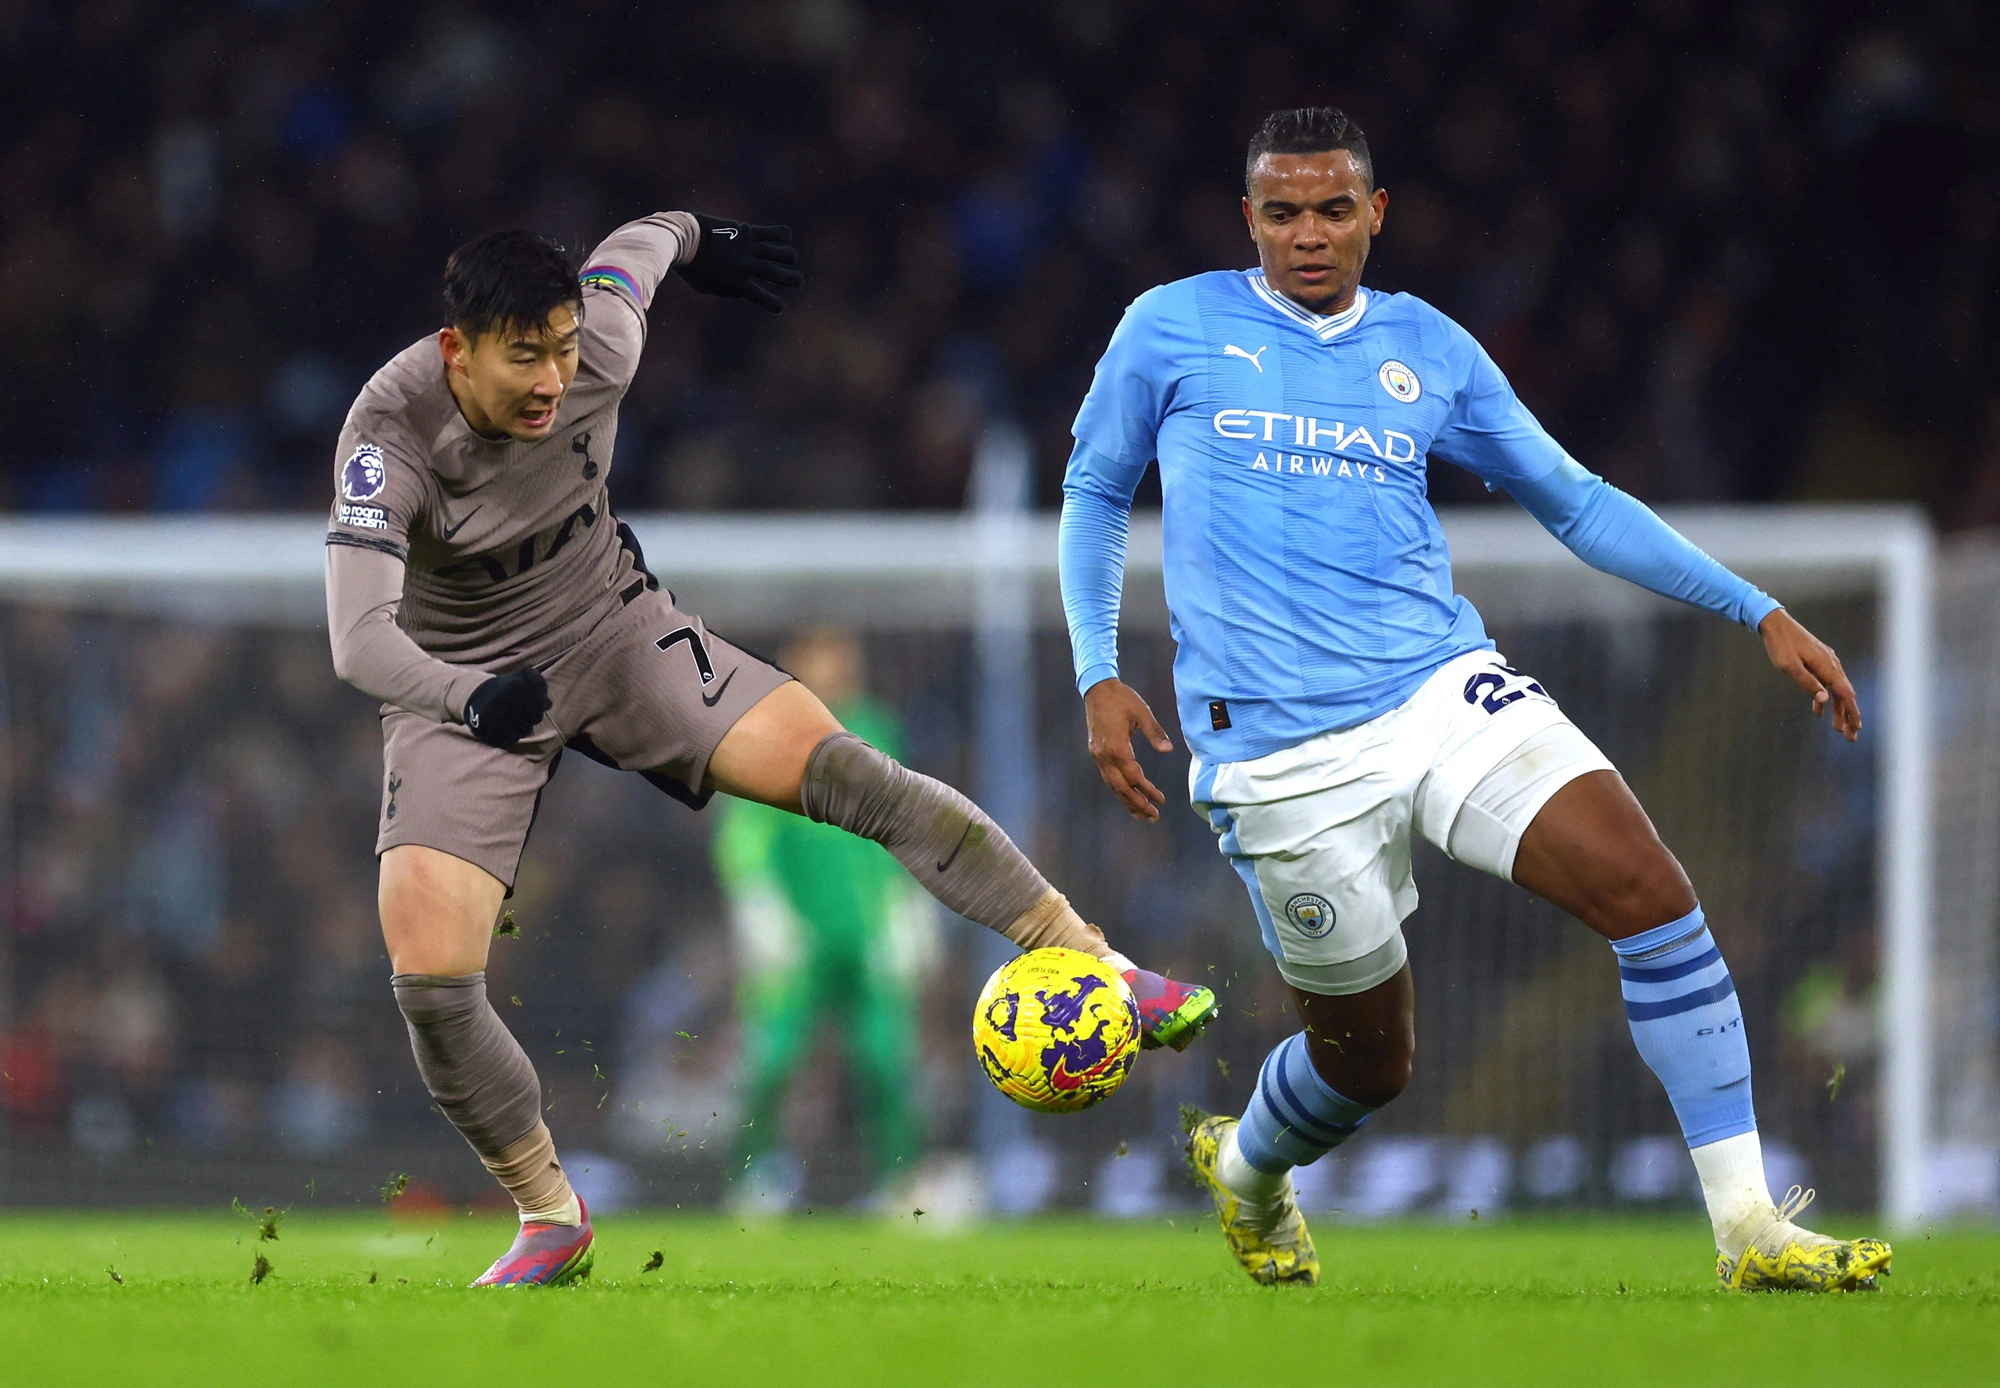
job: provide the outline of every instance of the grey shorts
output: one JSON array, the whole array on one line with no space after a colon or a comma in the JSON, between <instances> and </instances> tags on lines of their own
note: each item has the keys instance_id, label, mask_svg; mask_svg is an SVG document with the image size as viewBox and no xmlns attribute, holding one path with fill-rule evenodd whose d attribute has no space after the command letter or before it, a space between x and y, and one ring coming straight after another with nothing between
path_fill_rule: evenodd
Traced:
<instances>
[{"instance_id":1,"label":"grey shorts","mask_svg":"<svg viewBox=\"0 0 2000 1388\"><path fill-rule=\"evenodd\" d=\"M461 724L439 722L385 705L383 797L376 852L407 843L435 848L476 864L511 888L544 789L566 747L611 767L639 772L664 791L698 810L710 796L704 788L710 757L726 733L750 708L792 677L769 663L706 631L700 619L677 610L666 590L646 591L545 667L553 708L527 739L507 750L482 744Z\"/></svg>"}]
</instances>

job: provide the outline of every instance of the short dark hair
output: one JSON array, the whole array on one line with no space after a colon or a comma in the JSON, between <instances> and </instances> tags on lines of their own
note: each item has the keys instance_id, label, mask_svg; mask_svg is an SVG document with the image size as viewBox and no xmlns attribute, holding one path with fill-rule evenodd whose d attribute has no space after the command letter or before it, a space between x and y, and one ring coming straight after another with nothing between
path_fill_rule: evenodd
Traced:
<instances>
[{"instance_id":1,"label":"short dark hair","mask_svg":"<svg viewBox=\"0 0 2000 1388\"><path fill-rule=\"evenodd\" d=\"M540 335L554 309L567 303L581 310L582 294L575 261L560 243L528 230L502 230L484 234L460 246L447 260L442 286L446 323L476 338L491 332L527 331Z\"/></svg>"},{"instance_id":2,"label":"short dark hair","mask_svg":"<svg viewBox=\"0 0 2000 1388\"><path fill-rule=\"evenodd\" d=\"M1372 160L1364 132L1338 107L1320 106L1273 111L1250 139L1245 169L1245 184L1247 193L1250 175L1260 157L1266 154L1304 154L1343 150L1351 153L1369 189L1375 187Z\"/></svg>"}]
</instances>

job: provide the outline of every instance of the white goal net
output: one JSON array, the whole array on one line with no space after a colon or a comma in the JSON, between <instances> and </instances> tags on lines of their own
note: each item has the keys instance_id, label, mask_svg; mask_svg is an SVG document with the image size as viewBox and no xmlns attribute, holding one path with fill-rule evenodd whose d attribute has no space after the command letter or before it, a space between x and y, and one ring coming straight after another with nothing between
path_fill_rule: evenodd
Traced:
<instances>
[{"instance_id":1,"label":"white goal net","mask_svg":"<svg viewBox=\"0 0 2000 1388\"><path fill-rule=\"evenodd\" d=\"M484 1176L421 1093L390 995L371 897L380 761L375 705L335 681L325 652L316 518L0 521L0 719L4 719L1 1201L276 1199L310 1182L319 1199L365 1198L393 1171L445 1202L481 1196ZM1533 672L1622 769L1696 882L1743 996L1773 1179L1815 1184L1834 1206L1880 1209L1895 1222L2000 1210L1996 967L2000 880L2000 552L1989 542L1939 547L1913 510L1807 508L1672 513L1690 537L1774 593L1843 653L1869 718L1860 747L1839 742L1745 632L1588 571L1520 514L1447 514L1459 580L1514 665ZM997 515L631 518L655 570L715 630L772 655L801 627L835 624L859 635L872 691L901 718L909 761L986 801L1066 893L1134 956L1219 985L1222 1019L1188 1055L1148 1055L1115 1101L1067 1120L997 1113L970 1057L966 1019L993 947L963 922L937 931L907 1073L932 1177L1002 1210L1073 1204L1129 1215L1188 1203L1172 1150L1179 1104L1238 1110L1266 1049L1293 1026L1238 881L1184 802L1149 829L1123 816L1085 756L1054 574L1054 519ZM601 1201L700 1205L729 1197L741 1099L733 1016L737 962L711 858L710 824L641 783L568 758L544 801L514 904L521 938L496 941L491 990L542 1070L557 1136ZM1419 1000L1418 1074L1407 1095L1303 1184L1309 1204L1358 1216L1693 1202L1693 1175L1664 1097L1630 1046L1608 949L1525 893L1423 852L1410 940ZM837 1025L828 1025L783 1113L815 1200L856 1198L869 1182ZM1136 521L1123 642L1127 676L1164 713L1172 704L1156 527ZM1163 787L1185 783L1179 755L1151 760Z\"/></svg>"}]
</instances>

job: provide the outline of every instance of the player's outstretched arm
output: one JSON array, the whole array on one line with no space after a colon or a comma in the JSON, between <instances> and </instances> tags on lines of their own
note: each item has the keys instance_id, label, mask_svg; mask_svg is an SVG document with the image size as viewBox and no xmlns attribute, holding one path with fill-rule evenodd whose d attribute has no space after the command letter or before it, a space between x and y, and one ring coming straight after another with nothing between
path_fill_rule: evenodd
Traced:
<instances>
[{"instance_id":1,"label":"player's outstretched arm","mask_svg":"<svg viewBox=\"0 0 2000 1388\"><path fill-rule=\"evenodd\" d=\"M633 310L630 316L585 314L586 330L598 344L601 370L629 383L644 340L645 315L666 275L673 270L698 292L746 299L773 313L783 311L783 296L803 284L789 228L746 224L685 211L663 211L623 224L591 251L578 278L588 304L600 296L609 296ZM606 346L612 348L612 360L601 357Z\"/></svg>"},{"instance_id":2,"label":"player's outstretched arm","mask_svg":"<svg viewBox=\"0 0 2000 1388\"><path fill-rule=\"evenodd\" d=\"M1448 420L1432 443L1431 453L1468 469L1492 487L1504 490L1571 551L1593 567L1658 593L1719 614L1759 632L1773 663L1813 696L1815 717L1831 702L1835 729L1852 742L1862 725L1854 693L1834 653L1783 611L1777 601L1737 575L1682 536L1642 502L1614 486L1570 457L1527 411L1490 357L1460 328L1447 322L1447 347L1463 370L1463 384Z\"/></svg>"},{"instance_id":3,"label":"player's outstretched arm","mask_svg":"<svg viewBox=\"0 0 2000 1388\"><path fill-rule=\"evenodd\" d=\"M1833 728L1851 742L1857 740L1863 724L1855 692L1836 653L1780 607L1769 613L1757 627L1773 665L1786 674L1812 697L1812 714L1818 718L1831 704Z\"/></svg>"},{"instance_id":4,"label":"player's outstretched arm","mask_svg":"<svg viewBox=\"0 0 2000 1388\"><path fill-rule=\"evenodd\" d=\"M1815 717L1831 703L1835 730L1852 742L1858 737L1862 722L1854 692L1834 652L1810 633L1771 598L1699 549L1642 503L1566 457L1556 468L1533 481L1510 481L1505 489L1574 553L1594 567L1657 592L1728 617L1758 631L1774 665L1812 695Z\"/></svg>"},{"instance_id":5,"label":"player's outstretched arm","mask_svg":"<svg viewBox=\"0 0 2000 1388\"><path fill-rule=\"evenodd\" d=\"M1530 480L1506 479L1502 485L1533 517L1585 563L1657 593L1721 615L1755 630L1779 604L1687 540L1644 504L1564 455L1554 468Z\"/></svg>"}]
</instances>

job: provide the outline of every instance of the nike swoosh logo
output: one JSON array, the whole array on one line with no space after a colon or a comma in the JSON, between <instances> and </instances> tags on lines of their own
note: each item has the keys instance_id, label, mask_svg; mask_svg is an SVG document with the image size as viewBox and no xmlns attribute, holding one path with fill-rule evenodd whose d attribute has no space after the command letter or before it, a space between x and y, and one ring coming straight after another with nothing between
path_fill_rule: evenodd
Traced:
<instances>
[{"instance_id":1,"label":"nike swoosh logo","mask_svg":"<svg viewBox=\"0 0 2000 1388\"><path fill-rule=\"evenodd\" d=\"M712 708L719 702L736 672L733 668L722 680L712 695L706 692L702 693L701 697L705 705Z\"/></svg>"},{"instance_id":2,"label":"nike swoosh logo","mask_svg":"<svg viewBox=\"0 0 2000 1388\"><path fill-rule=\"evenodd\" d=\"M958 854L969 836L973 826L973 822L968 820L959 840L949 855L935 865L935 870L941 873L947 870Z\"/></svg>"},{"instance_id":3,"label":"nike swoosh logo","mask_svg":"<svg viewBox=\"0 0 2000 1388\"><path fill-rule=\"evenodd\" d=\"M469 512L456 524L442 531L441 538L447 542L451 541L456 535L484 505L476 506Z\"/></svg>"}]
</instances>

